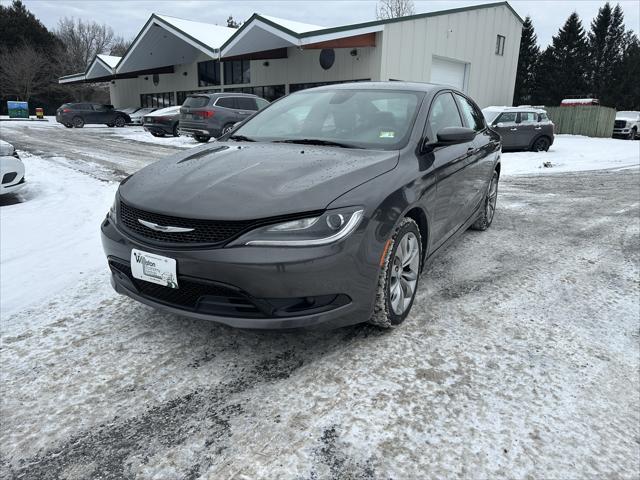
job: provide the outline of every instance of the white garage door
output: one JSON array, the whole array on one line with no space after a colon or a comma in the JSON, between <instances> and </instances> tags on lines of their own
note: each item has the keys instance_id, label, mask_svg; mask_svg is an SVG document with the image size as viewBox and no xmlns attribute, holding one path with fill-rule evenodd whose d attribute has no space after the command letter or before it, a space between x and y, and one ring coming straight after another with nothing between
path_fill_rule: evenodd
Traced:
<instances>
[{"instance_id":1,"label":"white garage door","mask_svg":"<svg viewBox=\"0 0 640 480\"><path fill-rule=\"evenodd\" d=\"M431 76L431 83L445 85L453 87L461 91L464 91L465 83L465 77L467 68L467 64L461 62L449 60L437 57L433 57L432 61Z\"/></svg>"}]
</instances>

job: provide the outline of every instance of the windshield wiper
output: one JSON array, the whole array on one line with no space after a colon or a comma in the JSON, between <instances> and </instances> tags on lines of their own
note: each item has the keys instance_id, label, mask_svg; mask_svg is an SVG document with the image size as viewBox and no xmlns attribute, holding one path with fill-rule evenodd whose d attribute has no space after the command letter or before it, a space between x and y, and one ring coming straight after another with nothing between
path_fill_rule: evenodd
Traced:
<instances>
[{"instance_id":1,"label":"windshield wiper","mask_svg":"<svg viewBox=\"0 0 640 480\"><path fill-rule=\"evenodd\" d=\"M298 139L276 140L271 143L287 143L298 144L311 145L334 146L344 148L360 149L363 148L351 144L319 139L306 138L304 139Z\"/></svg>"},{"instance_id":2,"label":"windshield wiper","mask_svg":"<svg viewBox=\"0 0 640 480\"><path fill-rule=\"evenodd\" d=\"M254 142L256 141L252 139L243 135L232 135L228 138L233 140L240 141Z\"/></svg>"}]
</instances>

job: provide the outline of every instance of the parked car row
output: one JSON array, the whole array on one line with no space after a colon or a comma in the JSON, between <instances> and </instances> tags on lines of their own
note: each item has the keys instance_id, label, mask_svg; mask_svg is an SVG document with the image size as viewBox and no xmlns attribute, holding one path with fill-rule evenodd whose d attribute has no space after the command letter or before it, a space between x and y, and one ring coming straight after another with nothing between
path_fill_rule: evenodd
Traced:
<instances>
[{"instance_id":1,"label":"parked car row","mask_svg":"<svg viewBox=\"0 0 640 480\"><path fill-rule=\"evenodd\" d=\"M65 103L56 111L56 120L69 128L81 128L87 124L105 124L109 126L142 125L146 131L157 137L168 135L177 136L181 134L188 135L200 142L208 142L211 137L216 138L230 131L234 125L245 120L259 110L269 105L268 101L255 95L236 93L217 93L213 94L194 94L187 96L182 106L175 106L159 109L153 107L116 109L111 105L106 105L87 103Z\"/></svg>"}]
</instances>

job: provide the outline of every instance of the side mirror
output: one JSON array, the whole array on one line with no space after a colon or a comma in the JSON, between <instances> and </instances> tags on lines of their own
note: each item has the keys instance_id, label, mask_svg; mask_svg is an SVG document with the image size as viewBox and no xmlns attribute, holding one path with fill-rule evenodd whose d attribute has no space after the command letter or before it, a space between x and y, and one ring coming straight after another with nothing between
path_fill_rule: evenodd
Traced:
<instances>
[{"instance_id":1,"label":"side mirror","mask_svg":"<svg viewBox=\"0 0 640 480\"><path fill-rule=\"evenodd\" d=\"M445 127L437 132L438 145L450 145L469 142L474 140L476 132L473 129L464 127Z\"/></svg>"},{"instance_id":2,"label":"side mirror","mask_svg":"<svg viewBox=\"0 0 640 480\"><path fill-rule=\"evenodd\" d=\"M500 122L496 123L494 123L493 126L496 126L494 127L500 128L504 127L504 123Z\"/></svg>"}]
</instances>

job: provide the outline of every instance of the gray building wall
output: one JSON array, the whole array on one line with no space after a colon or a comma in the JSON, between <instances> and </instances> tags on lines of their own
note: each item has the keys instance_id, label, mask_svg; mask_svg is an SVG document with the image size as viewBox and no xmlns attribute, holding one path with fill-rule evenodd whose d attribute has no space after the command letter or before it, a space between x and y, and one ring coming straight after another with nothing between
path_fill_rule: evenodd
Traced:
<instances>
[{"instance_id":1,"label":"gray building wall","mask_svg":"<svg viewBox=\"0 0 640 480\"><path fill-rule=\"evenodd\" d=\"M111 101L116 107L140 106L140 94L202 90L277 85L284 85L289 94L289 84L356 80L360 79L383 80L397 80L429 82L431 78L431 69L434 56L467 63L467 93L482 106L512 104L522 24L505 5L496 6L385 24L383 31L376 34L376 47L358 48L356 57L351 55L352 48L335 49L336 59L332 69L324 70L319 65L319 50L304 50L289 47L287 59L269 59L267 67L264 60L251 61L251 83L213 87L198 87L197 62L212 59L203 53L193 64L176 65L174 74L161 74L157 85L153 84L152 75L142 76L135 79L117 80L110 85ZM499 33L506 37L504 55L495 55L496 37Z\"/></svg>"},{"instance_id":2,"label":"gray building wall","mask_svg":"<svg viewBox=\"0 0 640 480\"><path fill-rule=\"evenodd\" d=\"M467 92L482 108L489 105L512 105L522 25L506 6L502 6L479 9L401 22L386 24L383 32L381 75L382 80L398 80L428 82L431 80L431 67L434 56L468 63ZM497 34L506 37L503 57L495 54Z\"/></svg>"}]
</instances>

